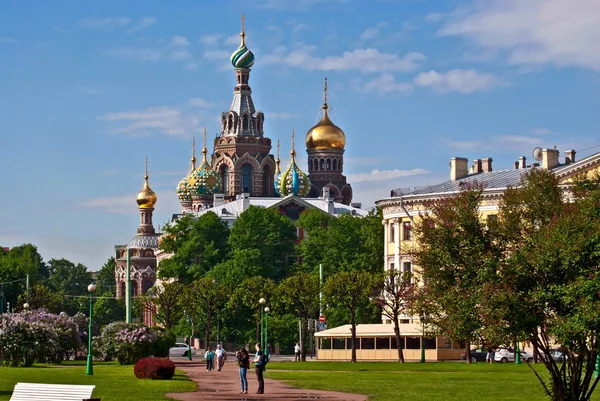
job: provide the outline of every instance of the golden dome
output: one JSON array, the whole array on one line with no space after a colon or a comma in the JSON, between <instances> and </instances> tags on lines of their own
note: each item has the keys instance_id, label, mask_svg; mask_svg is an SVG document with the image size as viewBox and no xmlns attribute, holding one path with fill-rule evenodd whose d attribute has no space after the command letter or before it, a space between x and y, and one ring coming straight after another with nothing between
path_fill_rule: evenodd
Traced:
<instances>
[{"instance_id":1,"label":"golden dome","mask_svg":"<svg viewBox=\"0 0 600 401\"><path fill-rule=\"evenodd\" d=\"M332 122L329 118L327 111L328 107L326 102L323 106L324 113L321 121L308 131L305 141L307 149L337 148L344 149L346 140L344 132Z\"/></svg>"},{"instance_id":2,"label":"golden dome","mask_svg":"<svg viewBox=\"0 0 600 401\"><path fill-rule=\"evenodd\" d=\"M148 179L147 158L146 161L146 168L145 181L142 190L138 193L136 201L140 209L149 209L154 207L157 201L157 196L152 190L149 185Z\"/></svg>"}]
</instances>

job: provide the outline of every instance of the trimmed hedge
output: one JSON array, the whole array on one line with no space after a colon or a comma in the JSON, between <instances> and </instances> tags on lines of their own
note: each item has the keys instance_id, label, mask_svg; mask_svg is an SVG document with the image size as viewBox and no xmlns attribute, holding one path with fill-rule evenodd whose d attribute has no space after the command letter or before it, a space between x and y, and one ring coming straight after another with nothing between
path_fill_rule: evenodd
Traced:
<instances>
[{"instance_id":1,"label":"trimmed hedge","mask_svg":"<svg viewBox=\"0 0 600 401\"><path fill-rule=\"evenodd\" d=\"M166 380L170 380L174 376L175 370L175 365L173 361L165 358L148 357L140 360L134 365L134 374L139 379Z\"/></svg>"}]
</instances>

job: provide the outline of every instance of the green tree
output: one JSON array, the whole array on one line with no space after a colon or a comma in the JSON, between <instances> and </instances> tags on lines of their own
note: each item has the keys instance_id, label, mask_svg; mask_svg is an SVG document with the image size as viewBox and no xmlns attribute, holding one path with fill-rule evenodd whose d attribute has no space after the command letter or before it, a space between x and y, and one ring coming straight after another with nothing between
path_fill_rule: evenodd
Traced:
<instances>
[{"instance_id":1,"label":"green tree","mask_svg":"<svg viewBox=\"0 0 600 401\"><path fill-rule=\"evenodd\" d=\"M178 282L164 283L160 286L155 286L148 290L147 294L138 298L141 310L146 309L151 311L157 323L170 331L174 329L183 316L182 300L186 286Z\"/></svg>"},{"instance_id":2,"label":"green tree","mask_svg":"<svg viewBox=\"0 0 600 401\"><path fill-rule=\"evenodd\" d=\"M105 292L101 297L94 300L94 314L93 321L98 327L102 327L113 322L124 321L126 312L125 307L124 299L116 299L114 293Z\"/></svg>"},{"instance_id":3,"label":"green tree","mask_svg":"<svg viewBox=\"0 0 600 401\"><path fill-rule=\"evenodd\" d=\"M387 270L383 277L383 284L374 298L374 302L380 306L383 314L393 322L398 354L398 359L400 363L405 363L404 359L401 335L400 330L400 317L409 314L412 310L415 294L412 276L410 272L403 273L398 270Z\"/></svg>"},{"instance_id":4,"label":"green tree","mask_svg":"<svg viewBox=\"0 0 600 401\"><path fill-rule=\"evenodd\" d=\"M189 215L177 220L175 224L166 226L164 230L164 235L161 240L160 249L173 254L171 258L166 259L161 262L161 268L158 275L162 278L176 278L185 283L190 283L196 279L202 277L216 265L222 262L227 258L229 251L229 231L228 224L211 211L196 218Z\"/></svg>"},{"instance_id":5,"label":"green tree","mask_svg":"<svg viewBox=\"0 0 600 401\"><path fill-rule=\"evenodd\" d=\"M36 284L30 288L29 301L30 309L35 309L44 308L53 313L58 314L64 311L64 297L51 290L46 286L42 284ZM26 292L22 292L18 298L17 304L21 305L27 302L27 297Z\"/></svg>"},{"instance_id":6,"label":"green tree","mask_svg":"<svg viewBox=\"0 0 600 401\"><path fill-rule=\"evenodd\" d=\"M219 311L223 309L226 299L226 294L222 285L212 278L206 277L197 280L189 285L185 286L181 304L192 321L193 326L203 325L204 329L204 333L206 344L209 344L211 337L213 325L217 320Z\"/></svg>"},{"instance_id":7,"label":"green tree","mask_svg":"<svg viewBox=\"0 0 600 401\"><path fill-rule=\"evenodd\" d=\"M48 263L49 278L47 280L48 287L54 291L66 295L84 295L88 294L87 287L93 281L90 273L84 265L80 263L76 264L65 259L51 259Z\"/></svg>"},{"instance_id":8,"label":"green tree","mask_svg":"<svg viewBox=\"0 0 600 401\"><path fill-rule=\"evenodd\" d=\"M115 270L117 265L114 257L110 257L107 261L97 273L95 278L96 280L96 287L97 285L96 293L101 294L105 294L109 293L115 297L116 293Z\"/></svg>"},{"instance_id":9,"label":"green tree","mask_svg":"<svg viewBox=\"0 0 600 401\"><path fill-rule=\"evenodd\" d=\"M335 218L321 210L316 210L312 209L302 213L296 223L297 227L301 228L306 235L296 246L296 253L302 260L300 267L302 271L311 272L317 272L319 265L324 262L329 248L328 239L328 229L330 225Z\"/></svg>"},{"instance_id":10,"label":"green tree","mask_svg":"<svg viewBox=\"0 0 600 401\"><path fill-rule=\"evenodd\" d=\"M306 336L308 329L308 319L317 317L319 310L319 298L320 286L319 277L313 274L299 272L287 278L281 282L277 288L277 297L281 308L292 314L301 321L300 339L301 349L301 360L306 361Z\"/></svg>"},{"instance_id":11,"label":"green tree","mask_svg":"<svg viewBox=\"0 0 600 401\"><path fill-rule=\"evenodd\" d=\"M459 194L433 202L428 205L428 210L416 224L415 231L416 239L420 246L414 251L415 263L421 267L425 285L421 293L428 299L421 303L420 313L422 321L426 321L433 330L457 341L467 342L467 362L471 363L470 350L470 343L483 340L482 301L484 284L495 277L501 253L495 242L493 234L480 214L479 209L482 199L482 189L476 185L463 188Z\"/></svg>"},{"instance_id":12,"label":"green tree","mask_svg":"<svg viewBox=\"0 0 600 401\"><path fill-rule=\"evenodd\" d=\"M26 289L26 276L29 275L30 281L30 285L32 286L39 282L42 277L40 273L45 271L45 265L41 256L34 245L30 244L25 244L11 248L9 252L3 252L0 255L0 282L8 282L3 289L6 302L10 302L13 306L17 306L17 297Z\"/></svg>"},{"instance_id":13,"label":"green tree","mask_svg":"<svg viewBox=\"0 0 600 401\"><path fill-rule=\"evenodd\" d=\"M374 294L378 284L369 272L358 270L336 273L330 276L327 280L324 287L324 295L326 303L332 306L347 309L350 317L351 331L352 353L351 361L356 363L356 336L357 310L362 306L364 307L370 303L369 297Z\"/></svg>"}]
</instances>

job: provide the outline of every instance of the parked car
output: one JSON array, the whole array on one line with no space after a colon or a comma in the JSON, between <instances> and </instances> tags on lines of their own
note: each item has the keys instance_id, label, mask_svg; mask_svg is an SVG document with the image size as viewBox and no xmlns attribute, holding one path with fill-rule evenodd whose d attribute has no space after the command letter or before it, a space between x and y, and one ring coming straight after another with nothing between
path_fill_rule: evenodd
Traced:
<instances>
[{"instance_id":1,"label":"parked car","mask_svg":"<svg viewBox=\"0 0 600 401\"><path fill-rule=\"evenodd\" d=\"M554 361L559 362L563 362L566 358L566 357L563 353L563 352L558 349L551 349L550 351L550 355ZM545 354L541 353L540 354L540 359L545 359Z\"/></svg>"},{"instance_id":2,"label":"parked car","mask_svg":"<svg viewBox=\"0 0 600 401\"><path fill-rule=\"evenodd\" d=\"M171 347L169 351L169 355L182 356L188 356L188 345L184 343L177 343L172 347ZM194 355L196 354L196 349L193 347L191 347L191 354Z\"/></svg>"},{"instance_id":3,"label":"parked car","mask_svg":"<svg viewBox=\"0 0 600 401\"><path fill-rule=\"evenodd\" d=\"M480 348L473 348L475 349L471 349L471 361L474 362L486 362L487 350ZM461 360L465 360L467 359L467 355L466 351L462 353L460 358Z\"/></svg>"},{"instance_id":4,"label":"parked car","mask_svg":"<svg viewBox=\"0 0 600 401\"><path fill-rule=\"evenodd\" d=\"M510 362L515 362L515 353L513 349L500 348L495 351L494 357L494 361L503 363ZM525 351L520 351L520 360L524 362L533 362L533 355Z\"/></svg>"}]
</instances>

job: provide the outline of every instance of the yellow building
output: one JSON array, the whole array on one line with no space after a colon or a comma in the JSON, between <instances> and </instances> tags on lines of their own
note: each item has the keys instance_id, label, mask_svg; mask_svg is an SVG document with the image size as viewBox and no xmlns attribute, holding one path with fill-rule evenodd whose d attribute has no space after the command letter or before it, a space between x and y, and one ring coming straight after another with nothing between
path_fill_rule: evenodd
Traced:
<instances>
[{"instance_id":1,"label":"yellow building","mask_svg":"<svg viewBox=\"0 0 600 401\"><path fill-rule=\"evenodd\" d=\"M528 165L524 155L515 162L512 169L494 171L491 158L477 159L469 166L469 160L461 157L455 157L450 160L450 180L439 184L419 188L391 190L391 197L380 200L375 203L383 210L384 242L384 269L413 273L415 278L419 281L420 268L414 265L410 252L417 247L412 231L413 226L420 213L426 212L426 203L459 193L464 185L477 183L484 186L480 210L482 219L491 219L497 215L500 201L507 187L514 187L520 184L522 176L534 168L542 168L552 171L559 179L559 183L568 184L577 175L588 175L600 173L600 152L587 157L579 161L575 160L576 151L567 150L561 163L559 150L535 148L534 153L535 163ZM426 360L458 359L462 350L459 346L444 338L422 338L423 329L417 317L403 316L400 320L406 359L415 359L421 347L425 348ZM393 337L393 322L383 315L381 325L357 325L357 358L364 360L397 360L397 354ZM328 359L345 360L350 359L351 340L349 326L342 326L318 333L318 359Z\"/></svg>"}]
</instances>

